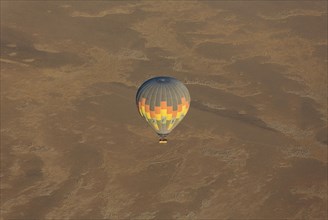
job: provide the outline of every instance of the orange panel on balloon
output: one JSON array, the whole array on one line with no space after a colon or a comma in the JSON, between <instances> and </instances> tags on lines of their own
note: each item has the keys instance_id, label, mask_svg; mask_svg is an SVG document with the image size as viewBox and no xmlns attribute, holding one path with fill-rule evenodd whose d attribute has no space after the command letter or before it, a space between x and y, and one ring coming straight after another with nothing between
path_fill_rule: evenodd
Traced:
<instances>
[{"instance_id":1,"label":"orange panel on balloon","mask_svg":"<svg viewBox=\"0 0 328 220\"><path fill-rule=\"evenodd\" d=\"M172 114L173 108L172 106L168 106L167 109L167 114Z\"/></svg>"},{"instance_id":2,"label":"orange panel on balloon","mask_svg":"<svg viewBox=\"0 0 328 220\"><path fill-rule=\"evenodd\" d=\"M166 109L167 107L167 102L165 101L161 101L161 109Z\"/></svg>"},{"instance_id":3,"label":"orange panel on balloon","mask_svg":"<svg viewBox=\"0 0 328 220\"><path fill-rule=\"evenodd\" d=\"M146 101L145 97L144 99L143 97L141 101L142 106L144 106Z\"/></svg>"},{"instance_id":4,"label":"orange panel on balloon","mask_svg":"<svg viewBox=\"0 0 328 220\"><path fill-rule=\"evenodd\" d=\"M160 113L161 107L155 106L155 112L156 114L160 114L161 112Z\"/></svg>"},{"instance_id":5,"label":"orange panel on balloon","mask_svg":"<svg viewBox=\"0 0 328 220\"><path fill-rule=\"evenodd\" d=\"M186 99L185 101L185 97L182 97L181 99L182 105L185 105Z\"/></svg>"},{"instance_id":6,"label":"orange panel on balloon","mask_svg":"<svg viewBox=\"0 0 328 220\"><path fill-rule=\"evenodd\" d=\"M150 112L150 106L148 105L145 106L145 111L148 112Z\"/></svg>"}]
</instances>

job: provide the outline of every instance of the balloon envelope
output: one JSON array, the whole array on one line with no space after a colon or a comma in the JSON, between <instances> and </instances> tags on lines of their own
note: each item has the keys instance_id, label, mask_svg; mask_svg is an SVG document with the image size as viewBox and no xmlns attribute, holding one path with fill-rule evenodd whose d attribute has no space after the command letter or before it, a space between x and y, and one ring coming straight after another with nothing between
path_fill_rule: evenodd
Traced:
<instances>
[{"instance_id":1,"label":"balloon envelope","mask_svg":"<svg viewBox=\"0 0 328 220\"><path fill-rule=\"evenodd\" d=\"M187 113L189 109L190 103L190 95L188 90L185 85L181 82L174 78L162 76L149 79L142 84L138 90L136 96L136 103L140 114L149 124L156 132L159 136L164 137L170 133L181 121Z\"/></svg>"}]
</instances>

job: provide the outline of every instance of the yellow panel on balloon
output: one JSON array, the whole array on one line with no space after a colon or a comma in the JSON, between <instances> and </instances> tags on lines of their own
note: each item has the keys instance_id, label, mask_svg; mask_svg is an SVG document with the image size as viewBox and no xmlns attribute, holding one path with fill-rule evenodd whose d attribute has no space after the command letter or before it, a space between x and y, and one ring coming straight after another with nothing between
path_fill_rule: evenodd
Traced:
<instances>
[{"instance_id":1,"label":"yellow panel on balloon","mask_svg":"<svg viewBox=\"0 0 328 220\"><path fill-rule=\"evenodd\" d=\"M167 109L161 109L161 113L162 117L166 117L167 115Z\"/></svg>"}]
</instances>

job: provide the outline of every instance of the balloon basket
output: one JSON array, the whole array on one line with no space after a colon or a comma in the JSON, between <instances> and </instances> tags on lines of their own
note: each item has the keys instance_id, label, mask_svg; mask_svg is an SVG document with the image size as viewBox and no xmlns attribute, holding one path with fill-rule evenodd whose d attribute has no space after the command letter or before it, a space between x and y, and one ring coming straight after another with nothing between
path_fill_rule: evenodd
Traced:
<instances>
[{"instance_id":1,"label":"balloon basket","mask_svg":"<svg viewBox=\"0 0 328 220\"><path fill-rule=\"evenodd\" d=\"M167 143L167 139L165 138L161 138L160 140L159 138L159 143L162 144L166 144Z\"/></svg>"}]
</instances>

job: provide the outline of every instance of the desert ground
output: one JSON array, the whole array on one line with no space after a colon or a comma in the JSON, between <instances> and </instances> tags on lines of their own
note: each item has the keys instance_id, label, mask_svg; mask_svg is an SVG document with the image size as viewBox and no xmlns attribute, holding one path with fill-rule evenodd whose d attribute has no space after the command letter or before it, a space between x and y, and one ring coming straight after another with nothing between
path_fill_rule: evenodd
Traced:
<instances>
[{"instance_id":1,"label":"desert ground","mask_svg":"<svg viewBox=\"0 0 328 220\"><path fill-rule=\"evenodd\" d=\"M327 219L327 1L1 1L1 219ZM136 90L146 79L161 75L174 77L185 83L191 94L191 107L183 122L169 135L167 144L159 144L155 133L139 115L135 103Z\"/></svg>"}]
</instances>

